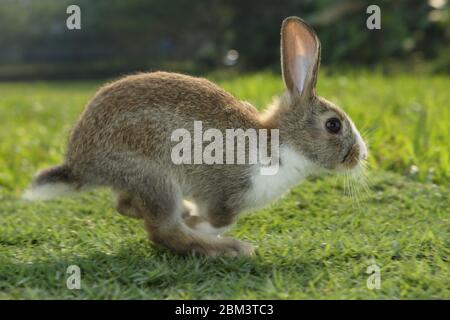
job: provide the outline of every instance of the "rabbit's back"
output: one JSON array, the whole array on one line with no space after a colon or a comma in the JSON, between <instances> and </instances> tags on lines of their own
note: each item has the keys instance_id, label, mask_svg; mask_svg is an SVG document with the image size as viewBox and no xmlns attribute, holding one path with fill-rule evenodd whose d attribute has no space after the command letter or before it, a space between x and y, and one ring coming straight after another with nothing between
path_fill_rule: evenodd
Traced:
<instances>
[{"instance_id":1,"label":"rabbit's back","mask_svg":"<svg viewBox=\"0 0 450 320\"><path fill-rule=\"evenodd\" d=\"M82 176L88 171L109 167L108 160L123 154L127 158L140 158L149 163L157 164L159 169L172 167L179 174L182 169L187 179L208 175L211 180L212 169L219 172L218 180L227 171L232 169L225 166L200 166L185 166L174 168L171 159L171 150L176 143L170 139L172 134L176 129L186 129L194 140L194 121L201 121L203 131L210 128L218 129L225 135L225 129L240 128L244 129L252 128L256 129L260 127L257 111L250 105L240 101L218 86L208 80L173 73L157 72L129 76L105 86L98 91L89 103L75 126L70 139L65 161Z\"/></svg>"}]
</instances>

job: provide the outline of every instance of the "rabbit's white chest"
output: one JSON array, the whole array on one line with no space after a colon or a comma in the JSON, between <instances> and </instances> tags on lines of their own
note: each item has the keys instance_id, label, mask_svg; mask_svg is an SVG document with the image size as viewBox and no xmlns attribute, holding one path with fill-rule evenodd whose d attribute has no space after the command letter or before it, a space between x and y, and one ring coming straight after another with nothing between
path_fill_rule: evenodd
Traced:
<instances>
[{"instance_id":1,"label":"rabbit's white chest","mask_svg":"<svg viewBox=\"0 0 450 320\"><path fill-rule=\"evenodd\" d=\"M254 167L251 179L252 184L245 197L246 207L250 209L264 206L275 200L284 194L287 190L303 181L314 169L314 164L301 154L288 147L285 146L280 148L280 154L281 162L277 172L272 175L262 175L259 165Z\"/></svg>"}]
</instances>

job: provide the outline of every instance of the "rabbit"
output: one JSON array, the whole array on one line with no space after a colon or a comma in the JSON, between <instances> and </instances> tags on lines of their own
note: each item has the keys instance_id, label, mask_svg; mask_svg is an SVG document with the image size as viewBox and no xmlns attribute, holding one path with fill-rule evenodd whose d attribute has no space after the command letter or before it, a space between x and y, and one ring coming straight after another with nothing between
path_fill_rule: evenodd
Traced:
<instances>
[{"instance_id":1,"label":"rabbit","mask_svg":"<svg viewBox=\"0 0 450 320\"><path fill-rule=\"evenodd\" d=\"M130 75L102 87L89 102L72 131L63 164L44 170L36 175L23 197L30 200L49 199L70 192L98 186L110 186L116 196L116 210L126 216L142 219L149 238L155 244L183 254L194 252L209 256L249 256L255 253L254 245L229 237L221 237L222 233L234 224L239 213L269 204L311 175L323 171L338 172L360 168L368 153L365 143L352 121L340 108L315 93L320 60L320 42L313 29L298 17L288 17L283 21L281 31L281 67L286 90L277 102L261 113L247 102L240 101L217 85L205 79L175 73L155 72ZM260 173L261 164L174 164L171 157L172 145L171 132L182 127L192 133L194 121L202 121L204 128L215 128L223 132L228 128L279 129L279 168L275 175L264 175Z\"/></svg>"}]
</instances>

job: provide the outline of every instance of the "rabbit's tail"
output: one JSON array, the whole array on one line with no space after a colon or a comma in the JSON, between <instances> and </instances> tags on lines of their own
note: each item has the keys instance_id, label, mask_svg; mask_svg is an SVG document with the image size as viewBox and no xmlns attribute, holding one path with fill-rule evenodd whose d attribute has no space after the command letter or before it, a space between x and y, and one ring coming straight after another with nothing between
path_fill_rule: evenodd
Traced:
<instances>
[{"instance_id":1,"label":"rabbit's tail","mask_svg":"<svg viewBox=\"0 0 450 320\"><path fill-rule=\"evenodd\" d=\"M70 169L67 165L63 164L46 169L38 173L34 178L29 188L24 193L22 197L25 200L33 201L40 200L48 200L70 193L74 192L80 189L81 185L74 177Z\"/></svg>"}]
</instances>

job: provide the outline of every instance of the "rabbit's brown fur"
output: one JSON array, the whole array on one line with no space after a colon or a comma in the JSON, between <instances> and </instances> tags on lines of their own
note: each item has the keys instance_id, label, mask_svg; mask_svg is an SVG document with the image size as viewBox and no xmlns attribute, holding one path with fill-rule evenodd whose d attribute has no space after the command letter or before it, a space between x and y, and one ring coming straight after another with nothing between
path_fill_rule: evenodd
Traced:
<instances>
[{"instance_id":1,"label":"rabbit's brown fur","mask_svg":"<svg viewBox=\"0 0 450 320\"><path fill-rule=\"evenodd\" d=\"M312 170L327 169L352 169L366 156L365 146L351 120L336 106L315 94L315 87L319 65L320 44L314 32L300 19L290 17L282 23L282 68L287 91L269 110L261 114L249 103L241 101L206 79L165 72L145 73L126 77L101 88L88 104L72 132L64 165L39 174L33 184L58 183L78 189L84 186L111 186L117 196L117 210L128 217L143 218L150 239L155 243L179 252L195 251L208 255L226 254L233 255L248 255L253 253L253 246L230 238L217 238L210 234L233 223L238 213L277 197L291 185L306 177ZM257 166L249 164L191 164L175 165L171 160L172 132L182 127L193 133L194 121L202 121L203 130L211 128L218 129L225 135L225 130L230 128L251 129L279 129L281 152L280 156L281 170L275 176L264 179L255 174ZM343 126L338 134L331 134L323 125L331 118L339 119ZM196 209L186 202L185 198L194 200Z\"/></svg>"}]
</instances>

